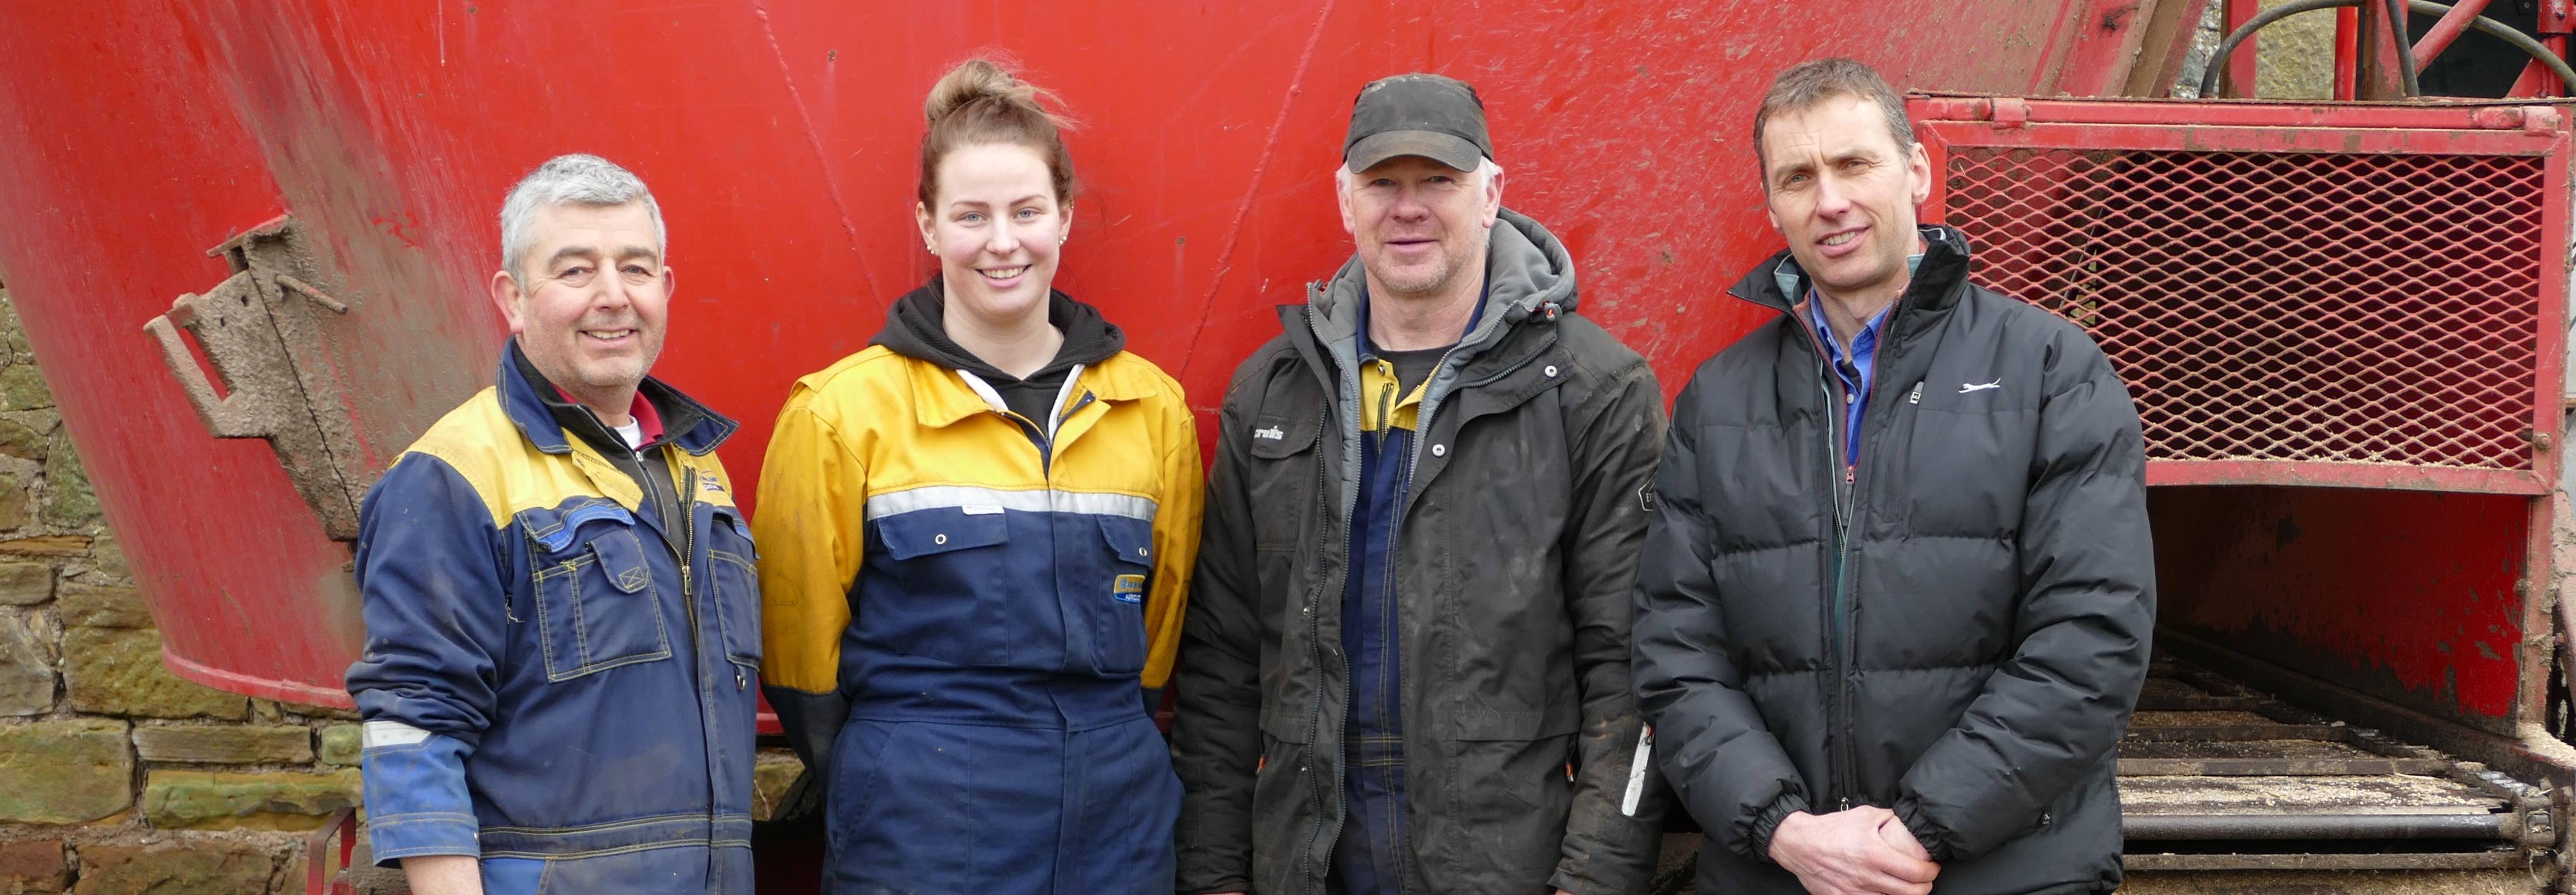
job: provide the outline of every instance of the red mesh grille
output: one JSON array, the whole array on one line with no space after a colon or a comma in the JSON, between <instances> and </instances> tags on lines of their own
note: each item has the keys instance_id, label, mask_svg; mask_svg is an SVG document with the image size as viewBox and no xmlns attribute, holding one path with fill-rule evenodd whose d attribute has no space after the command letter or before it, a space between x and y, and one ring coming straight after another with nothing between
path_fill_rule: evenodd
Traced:
<instances>
[{"instance_id":1,"label":"red mesh grille","mask_svg":"<svg viewBox=\"0 0 2576 895\"><path fill-rule=\"evenodd\" d=\"M2086 328L2109 354L2139 402L2151 460L2355 462L2488 470L2533 470L2543 161L2529 156L2250 153L2003 148L1951 145L1946 159L1946 221L1967 233L1979 264L1973 278L1996 291L2041 305Z\"/></svg>"}]
</instances>

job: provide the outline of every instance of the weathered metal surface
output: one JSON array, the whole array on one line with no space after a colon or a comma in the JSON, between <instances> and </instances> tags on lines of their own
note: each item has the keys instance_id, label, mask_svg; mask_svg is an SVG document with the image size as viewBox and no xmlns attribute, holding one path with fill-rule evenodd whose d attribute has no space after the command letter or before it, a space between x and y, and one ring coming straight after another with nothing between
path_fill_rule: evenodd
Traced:
<instances>
[{"instance_id":1,"label":"weathered metal surface","mask_svg":"<svg viewBox=\"0 0 2576 895\"><path fill-rule=\"evenodd\" d=\"M503 189L541 158L595 150L630 166L654 186L668 217L679 288L661 374L747 424L724 455L747 491L789 382L865 345L892 298L930 273L911 217L922 94L944 66L983 47L1013 52L1087 124L1070 138L1084 184L1059 285L1125 325L1132 348L1178 376L1206 418L1236 362L1277 330L1272 311L1347 255L1330 191L1350 98L1371 77L1422 68L1475 81L1490 110L1509 203L1550 225L1580 261L1585 311L1648 355L1666 386L1770 313L1721 296L1723 286L1778 243L1763 219L1749 131L1753 105L1776 70L1814 55L1854 54L1909 88L2052 93L2083 77L2123 84L2127 70L2065 60L2121 61L2133 17L2086 17L2068 0L1818 0L1789 13L1774 4L1613 2L1574 6L1359 0L1182 5L1124 0L999 5L801 0L392 2L103 0L15 8L0 35L0 264L105 506L163 625L169 662L184 675L263 696L334 704L359 635L337 547L265 447L210 438L137 326L228 272L219 264L173 264L257 222L291 212L350 312L319 320L309 354L343 394L361 467L379 470L434 418L487 382L501 333L483 286L498 261L493 219ZM1900 29L1848 28L1853 21L1909 23Z\"/></svg>"},{"instance_id":2,"label":"weathered metal surface","mask_svg":"<svg viewBox=\"0 0 2576 895\"><path fill-rule=\"evenodd\" d=\"M2522 702L2527 555L2535 535L2523 515L2531 500L2513 496L2277 487L2159 488L2149 495L2158 551L2160 621L2347 688L2504 735L2532 707Z\"/></svg>"},{"instance_id":3,"label":"weathered metal surface","mask_svg":"<svg viewBox=\"0 0 2576 895\"><path fill-rule=\"evenodd\" d=\"M2118 774L2124 777L2168 776L2261 777L2337 775L2435 774L2443 770L2444 762L2432 759L2358 758L2295 758L2273 757L2251 758L2124 758L2119 759Z\"/></svg>"},{"instance_id":4,"label":"weathered metal surface","mask_svg":"<svg viewBox=\"0 0 2576 895\"><path fill-rule=\"evenodd\" d=\"M281 217L225 241L206 254L228 260L235 272L208 293L181 295L168 312L144 324L159 344L164 361L211 434L220 438L257 438L269 441L288 477L332 540L352 541L357 537L359 504L375 472L362 462L337 381L307 354L316 339L316 315L347 313L347 306L314 282L326 282L294 222ZM186 331L220 376L225 391L221 395L179 332Z\"/></svg>"},{"instance_id":5,"label":"weathered metal surface","mask_svg":"<svg viewBox=\"0 0 2576 895\"><path fill-rule=\"evenodd\" d=\"M2125 869L2133 873L2230 870L2313 871L2532 869L2533 857L2519 850L2502 849L2460 852L2241 854L2132 853L2124 856ZM2317 889L2382 892L2387 890L2350 877L2329 877L2311 883ZM2194 888L2183 891L2206 893L2213 889ZM2138 891L2138 886L2124 886L2123 891ZM2252 881L2238 876L2239 884ZM2428 889L2448 893L2451 889Z\"/></svg>"}]
</instances>

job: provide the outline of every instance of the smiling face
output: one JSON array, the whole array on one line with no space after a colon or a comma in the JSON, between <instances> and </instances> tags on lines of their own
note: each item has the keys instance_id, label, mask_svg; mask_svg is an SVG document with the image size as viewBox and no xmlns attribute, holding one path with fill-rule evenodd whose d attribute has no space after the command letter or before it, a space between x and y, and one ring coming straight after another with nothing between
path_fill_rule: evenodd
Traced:
<instances>
[{"instance_id":1,"label":"smiling face","mask_svg":"<svg viewBox=\"0 0 2576 895\"><path fill-rule=\"evenodd\" d=\"M642 201L615 206L553 205L539 208L531 219L529 249L517 262L521 275L497 271L491 283L492 297L531 363L556 385L611 418L620 417L662 348L673 279L657 247L661 242L650 213Z\"/></svg>"},{"instance_id":2,"label":"smiling face","mask_svg":"<svg viewBox=\"0 0 2576 895\"><path fill-rule=\"evenodd\" d=\"M1034 316L1043 320L1061 245L1071 230L1070 208L1059 200L1047 161L1034 149L1013 144L976 144L951 151L939 163L934 205L916 205L916 218L925 242L940 258L949 310L974 315L990 328L1003 329Z\"/></svg>"},{"instance_id":3,"label":"smiling face","mask_svg":"<svg viewBox=\"0 0 2576 895\"><path fill-rule=\"evenodd\" d=\"M1780 114L1765 125L1761 143L1769 219L1820 292L1836 296L1868 295L1904 281L1906 258L1918 244L1916 207L1928 199L1930 176L1928 157L1920 144L1900 148L1889 130L1888 119L1872 100L1839 94L1805 109Z\"/></svg>"},{"instance_id":4,"label":"smiling face","mask_svg":"<svg viewBox=\"0 0 2576 895\"><path fill-rule=\"evenodd\" d=\"M1440 296L1460 286L1464 278L1481 278L1489 233L1499 213L1502 184L1498 171L1489 167L1484 175L1462 171L1421 156L1397 156L1359 173L1340 176L1339 205L1346 231L1350 233L1373 288L1402 297Z\"/></svg>"}]
</instances>

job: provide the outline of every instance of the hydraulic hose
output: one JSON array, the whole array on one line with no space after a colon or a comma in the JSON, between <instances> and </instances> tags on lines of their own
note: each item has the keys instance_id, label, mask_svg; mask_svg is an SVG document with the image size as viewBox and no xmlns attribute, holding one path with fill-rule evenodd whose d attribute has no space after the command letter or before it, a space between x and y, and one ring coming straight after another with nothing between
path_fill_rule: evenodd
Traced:
<instances>
[{"instance_id":1,"label":"hydraulic hose","mask_svg":"<svg viewBox=\"0 0 2576 895\"><path fill-rule=\"evenodd\" d=\"M2291 15L2318 10L2361 6L2371 0L2292 0L2258 14L2228 35L2213 54L2201 80L2200 93L2204 98L2216 92L2218 79L2227 58L2258 30ZM2559 79L2563 91L2576 91L2576 69L2535 39L2510 26L2483 16L2476 16L2469 21L2469 26L2504 41L2539 61ZM2410 96L2417 95L2415 62L2412 52L2401 39L2400 72ZM2427 0L2405 0L2406 7L2412 12L2436 15L2449 13L2451 6Z\"/></svg>"}]
</instances>

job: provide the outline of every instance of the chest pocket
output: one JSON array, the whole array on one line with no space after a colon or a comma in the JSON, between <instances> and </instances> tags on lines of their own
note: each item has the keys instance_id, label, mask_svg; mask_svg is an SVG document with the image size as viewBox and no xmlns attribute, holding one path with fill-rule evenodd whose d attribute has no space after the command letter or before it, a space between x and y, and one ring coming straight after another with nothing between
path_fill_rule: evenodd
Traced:
<instances>
[{"instance_id":1,"label":"chest pocket","mask_svg":"<svg viewBox=\"0 0 2576 895\"><path fill-rule=\"evenodd\" d=\"M1309 396L1298 395L1274 404L1273 411L1256 416L1246 431L1224 435L1244 439L1250 459L1245 473L1252 504L1262 509L1251 519L1257 549L1285 549L1297 547L1316 535L1306 530L1312 517L1328 499L1320 463L1323 407ZM1289 405L1284 410L1276 409L1277 404Z\"/></svg>"},{"instance_id":2,"label":"chest pocket","mask_svg":"<svg viewBox=\"0 0 2576 895\"><path fill-rule=\"evenodd\" d=\"M616 667L670 658L670 641L658 582L649 559L635 516L614 502L586 498L559 508L522 510L515 518L529 539L538 646L548 681L565 681Z\"/></svg>"},{"instance_id":3,"label":"chest pocket","mask_svg":"<svg viewBox=\"0 0 2576 895\"><path fill-rule=\"evenodd\" d=\"M1011 607L1014 595L1028 600L1031 587L1014 587L1008 516L998 512L970 513L959 507L910 511L873 521L876 542L862 571L870 583L856 612L861 638L902 652L962 665L991 666L1008 664L1012 653L1034 648L1035 607ZM1046 604L1047 618L1055 618L1055 607Z\"/></svg>"},{"instance_id":4,"label":"chest pocket","mask_svg":"<svg viewBox=\"0 0 2576 895\"><path fill-rule=\"evenodd\" d=\"M1085 606L1082 616L1088 618L1094 650L1091 663L1094 671L1111 675L1136 674L1143 670L1147 651L1144 623L1144 611L1152 560L1151 521L1117 516L1103 516L1098 521L1110 559L1101 591L1068 595Z\"/></svg>"},{"instance_id":5,"label":"chest pocket","mask_svg":"<svg viewBox=\"0 0 2576 895\"><path fill-rule=\"evenodd\" d=\"M757 555L748 526L737 507L724 505L712 505L710 523L703 528L709 554L707 577L728 661L756 671L762 656L759 624L761 603L756 566Z\"/></svg>"}]
</instances>

